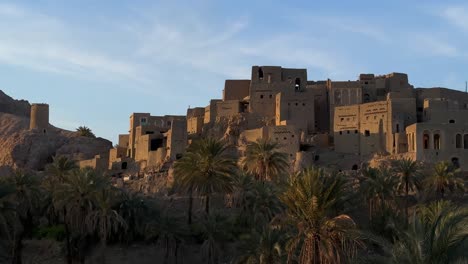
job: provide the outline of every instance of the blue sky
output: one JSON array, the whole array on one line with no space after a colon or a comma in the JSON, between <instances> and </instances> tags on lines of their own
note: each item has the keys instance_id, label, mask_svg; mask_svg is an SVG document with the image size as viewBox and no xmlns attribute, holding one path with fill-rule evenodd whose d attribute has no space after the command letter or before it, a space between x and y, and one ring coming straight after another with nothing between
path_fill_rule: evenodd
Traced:
<instances>
[{"instance_id":1,"label":"blue sky","mask_svg":"<svg viewBox=\"0 0 468 264\"><path fill-rule=\"evenodd\" d=\"M188 106L206 106L211 98L220 98L225 79L249 78L251 65L280 65L284 67L308 68L308 80L322 80L328 78L339 80L357 79L359 73L407 72L410 82L417 87L431 87L440 86L462 90L468 75L468 4L460 1L364 1L109 1L84 0L80 1L0 1L0 89L13 97L26 99L32 102L46 102L50 104L51 124L68 129L73 129L80 125L87 125L99 136L115 141L118 134L128 131L128 117L133 112L149 112L154 115L184 114Z\"/></svg>"}]
</instances>

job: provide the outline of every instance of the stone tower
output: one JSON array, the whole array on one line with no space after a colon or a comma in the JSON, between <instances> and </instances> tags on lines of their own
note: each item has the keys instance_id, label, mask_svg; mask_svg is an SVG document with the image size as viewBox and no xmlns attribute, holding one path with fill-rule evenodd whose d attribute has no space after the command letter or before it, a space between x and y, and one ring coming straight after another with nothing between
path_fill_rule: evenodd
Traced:
<instances>
[{"instance_id":1,"label":"stone tower","mask_svg":"<svg viewBox=\"0 0 468 264\"><path fill-rule=\"evenodd\" d=\"M47 104L32 104L31 106L30 123L30 130L39 130L45 133L47 132L49 125L49 105Z\"/></svg>"}]
</instances>

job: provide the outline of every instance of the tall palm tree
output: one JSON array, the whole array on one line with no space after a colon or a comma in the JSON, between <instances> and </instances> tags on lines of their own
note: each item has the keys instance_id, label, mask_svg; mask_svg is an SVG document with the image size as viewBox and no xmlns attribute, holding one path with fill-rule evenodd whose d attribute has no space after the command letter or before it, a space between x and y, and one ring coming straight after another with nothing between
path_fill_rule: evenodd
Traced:
<instances>
[{"instance_id":1,"label":"tall palm tree","mask_svg":"<svg viewBox=\"0 0 468 264\"><path fill-rule=\"evenodd\" d=\"M110 185L109 180L102 175L91 169L85 168L87 169L77 169L66 175L64 182L58 186L53 194L52 201L56 209L60 214L66 227L70 229L71 240L79 244L84 244L84 239L88 233L86 222L88 215L93 211L95 198L98 192L109 187ZM67 253L70 257L74 255L71 251L71 246L66 248L71 252ZM77 252L79 258L83 260L82 252ZM69 259L66 260L70 263Z\"/></svg>"},{"instance_id":2,"label":"tall palm tree","mask_svg":"<svg viewBox=\"0 0 468 264\"><path fill-rule=\"evenodd\" d=\"M55 184L59 184L63 182L66 175L67 174L72 170L77 168L77 166L75 162L64 156L57 156L53 158L53 162L52 163L47 165L46 168L47 175Z\"/></svg>"},{"instance_id":3,"label":"tall palm tree","mask_svg":"<svg viewBox=\"0 0 468 264\"><path fill-rule=\"evenodd\" d=\"M225 252L224 247L225 242L229 238L227 218L219 214L215 214L211 215L207 215L204 219L202 223L202 227L203 231L204 241L201 247L201 252L204 259L205 263L212 264L221 263L222 253Z\"/></svg>"},{"instance_id":4,"label":"tall palm tree","mask_svg":"<svg viewBox=\"0 0 468 264\"><path fill-rule=\"evenodd\" d=\"M396 189L397 185L397 178L392 175L391 171L384 167L377 168L366 167L361 170L359 179L360 181L360 194L364 197L368 204L369 212L369 220L371 220L375 210L381 210L385 206L390 205L394 199Z\"/></svg>"},{"instance_id":5,"label":"tall palm tree","mask_svg":"<svg viewBox=\"0 0 468 264\"><path fill-rule=\"evenodd\" d=\"M290 178L289 186L281 198L287 208L286 213L286 219L292 226L295 230L287 245L288 255L288 259L291 260L296 256L297 249L299 249L297 258L299 263L311 263L315 264L324 263L340 263L347 262L355 256L358 246L363 245L362 240L358 237L358 233L354 221L347 214L340 214L336 209L341 207L345 200L347 187L347 183L338 177L331 177L323 172L323 170L315 168L307 169L293 177Z\"/></svg>"},{"instance_id":6,"label":"tall palm tree","mask_svg":"<svg viewBox=\"0 0 468 264\"><path fill-rule=\"evenodd\" d=\"M127 225L127 232L121 234L121 239L122 239L128 242L136 239L144 235L145 217L150 215L150 209L148 205L146 200L138 194L131 192L122 192L122 195L118 210L119 215L121 215Z\"/></svg>"},{"instance_id":7,"label":"tall palm tree","mask_svg":"<svg viewBox=\"0 0 468 264\"><path fill-rule=\"evenodd\" d=\"M222 141L211 138L206 138L195 142L189 147L186 154L174 164L175 184L181 189L190 194L194 192L205 198L205 212L209 215L210 201L210 197L216 193L224 193L231 192L233 188L232 181L232 175L236 169L235 161L227 152L227 145Z\"/></svg>"},{"instance_id":8,"label":"tall palm tree","mask_svg":"<svg viewBox=\"0 0 468 264\"><path fill-rule=\"evenodd\" d=\"M262 139L252 142L247 145L245 156L242 162L243 167L251 174L255 175L256 179L261 181L272 180L279 181L281 175L285 174L288 170L289 166L287 154L280 152L278 143L267 140Z\"/></svg>"},{"instance_id":9,"label":"tall palm tree","mask_svg":"<svg viewBox=\"0 0 468 264\"><path fill-rule=\"evenodd\" d=\"M425 180L426 190L436 193L440 199L444 199L446 192L449 191L452 193L459 191L464 192L464 182L460 175L460 170L453 167L450 163L446 161L442 161L434 165L434 170L432 175L431 175Z\"/></svg>"},{"instance_id":10,"label":"tall palm tree","mask_svg":"<svg viewBox=\"0 0 468 264\"><path fill-rule=\"evenodd\" d=\"M407 231L401 234L393 249L393 262L404 264L447 263L457 263L457 261L466 261L468 254L466 242L468 238L468 209L456 206L447 201L438 201L422 208L414 214L410 225Z\"/></svg>"},{"instance_id":11,"label":"tall palm tree","mask_svg":"<svg viewBox=\"0 0 468 264\"><path fill-rule=\"evenodd\" d=\"M419 162L415 161L410 158L403 158L395 161L395 170L400 180L398 185L398 189L405 194L405 218L408 219L409 201L409 191L416 191L420 181L420 172L421 168Z\"/></svg>"},{"instance_id":12,"label":"tall palm tree","mask_svg":"<svg viewBox=\"0 0 468 264\"><path fill-rule=\"evenodd\" d=\"M254 231L249 237L240 244L239 248L241 255L236 259L236 263L257 264L275 264L284 263L282 258L283 254L283 243L284 233L282 230L271 228L267 226L263 228L261 232Z\"/></svg>"},{"instance_id":13,"label":"tall palm tree","mask_svg":"<svg viewBox=\"0 0 468 264\"><path fill-rule=\"evenodd\" d=\"M105 188L107 189L102 189L96 193L94 198L95 200L94 209L86 216L86 221L88 232L92 234L97 233L101 241L102 249L101 248L102 257L102 263L105 263L105 251L107 244L108 239L120 231L125 231L127 225L121 215L120 216L116 210L112 209L116 203L116 197L115 190L109 188Z\"/></svg>"},{"instance_id":14,"label":"tall palm tree","mask_svg":"<svg viewBox=\"0 0 468 264\"><path fill-rule=\"evenodd\" d=\"M39 207L41 199L41 191L39 187L39 180L35 175L18 170L12 175L6 178L6 182L11 186L13 191L9 194L8 198L14 205L14 211L15 221L12 228L13 238L12 263L17 264L22 263L22 256L23 240L25 236L32 233L33 225L33 218L35 213Z\"/></svg>"},{"instance_id":15,"label":"tall palm tree","mask_svg":"<svg viewBox=\"0 0 468 264\"><path fill-rule=\"evenodd\" d=\"M46 190L50 193L47 197L49 200L48 215L53 218L52 222L57 221L58 216L61 215L66 218L67 211L65 207L60 208L56 208L53 202L53 197L56 192L57 188L63 184L69 174L74 170L78 169L78 168L75 162L64 156L55 156L52 163L46 166L46 177L43 181L42 184L45 190ZM66 255L67 263L71 264L72 260L71 252L70 229L66 221L63 221L65 232Z\"/></svg>"}]
</instances>

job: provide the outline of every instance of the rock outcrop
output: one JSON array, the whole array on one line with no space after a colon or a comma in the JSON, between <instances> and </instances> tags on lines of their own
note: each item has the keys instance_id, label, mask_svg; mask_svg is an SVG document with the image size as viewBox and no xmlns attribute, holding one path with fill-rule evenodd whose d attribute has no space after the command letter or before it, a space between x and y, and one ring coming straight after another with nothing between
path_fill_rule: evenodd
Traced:
<instances>
[{"instance_id":1,"label":"rock outcrop","mask_svg":"<svg viewBox=\"0 0 468 264\"><path fill-rule=\"evenodd\" d=\"M92 138L80 136L78 133L65 130L51 126L45 134L40 131L29 131L29 114L30 104L26 101L15 100L0 91L0 166L9 166L15 168L21 168L37 170L42 170L46 164L52 161L53 156L58 155L63 155L75 160L91 159L98 154L107 154L112 145L110 141L100 138Z\"/></svg>"}]
</instances>

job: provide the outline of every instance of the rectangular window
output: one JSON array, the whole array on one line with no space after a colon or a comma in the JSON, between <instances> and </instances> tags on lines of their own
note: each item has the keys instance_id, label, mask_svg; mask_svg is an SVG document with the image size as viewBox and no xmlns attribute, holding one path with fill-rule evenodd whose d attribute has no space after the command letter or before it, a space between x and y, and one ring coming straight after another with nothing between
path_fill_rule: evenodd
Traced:
<instances>
[{"instance_id":1,"label":"rectangular window","mask_svg":"<svg viewBox=\"0 0 468 264\"><path fill-rule=\"evenodd\" d=\"M370 136L370 131L369 130L365 130L365 136L368 137Z\"/></svg>"}]
</instances>

